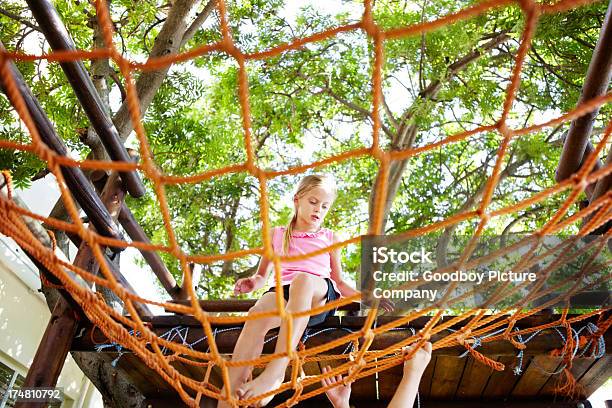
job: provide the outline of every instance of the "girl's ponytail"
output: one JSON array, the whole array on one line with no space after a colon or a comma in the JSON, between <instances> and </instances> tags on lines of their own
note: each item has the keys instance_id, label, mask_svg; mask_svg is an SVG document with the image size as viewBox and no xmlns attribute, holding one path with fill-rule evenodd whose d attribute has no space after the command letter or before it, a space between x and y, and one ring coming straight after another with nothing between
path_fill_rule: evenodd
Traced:
<instances>
[{"instance_id":1,"label":"girl's ponytail","mask_svg":"<svg viewBox=\"0 0 612 408\"><path fill-rule=\"evenodd\" d=\"M285 255L289 255L289 247L291 242L291 238L293 231L293 229L297 220L297 212L294 212L292 219L286 228L283 237L282 253Z\"/></svg>"}]
</instances>

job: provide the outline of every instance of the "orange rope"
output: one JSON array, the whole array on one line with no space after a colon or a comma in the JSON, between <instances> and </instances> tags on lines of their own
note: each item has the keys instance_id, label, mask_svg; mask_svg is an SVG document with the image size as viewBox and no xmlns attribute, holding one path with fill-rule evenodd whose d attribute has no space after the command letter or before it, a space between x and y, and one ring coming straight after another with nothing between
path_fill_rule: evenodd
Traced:
<instances>
[{"instance_id":1,"label":"orange rope","mask_svg":"<svg viewBox=\"0 0 612 408\"><path fill-rule=\"evenodd\" d=\"M519 350L525 349L526 345L515 340L516 336L563 325L568 337L562 350L567 380L563 391L572 392L576 388L570 370L575 345L571 325L599 313L598 332L579 338L579 346L606 333L612 324L612 318L598 311L568 318L566 309L560 320L518 330L515 325L556 301L567 300L578 288L575 284L562 299L555 299L528 312L508 309L485 315L484 311L470 310L448 320L442 320L442 311L431 308L413 312L385 325L375 327L376 307L371 310L361 330L315 347L289 350L247 361L229 361L219 353L211 324L244 322L255 319L279 317L291 327L293 318L316 314L358 300L358 296L340 299L305 312L291 313L285 309L280 293L277 289L277 311L252 313L247 316L211 316L200 307L192 287L188 288L191 306L154 302L128 292L116 280L104 260L103 248L107 246L165 252L178 259L188 282L191 278L188 262L209 263L252 255L264 255L273 261L276 285L280 287L280 265L282 261L295 261L360 242L361 237L353 237L313 253L290 257L274 254L269 231L268 182L275 178L358 158L372 157L379 163L379 174L374 185L376 199L372 216L372 234L383 231L383 215L388 189L387 178L391 164L488 132L499 133L501 141L494 166L477 209L456 214L446 219L396 234L397 239L421 236L469 220L477 221L478 226L459 263L466 266L485 261L487 257L471 260L475 244L491 219L514 213L566 191L568 195L558 210L536 234L538 238L585 220L579 236L588 234L612 219L612 192L608 192L585 208L571 215L565 216L587 186L612 174L612 165L592 171L612 132L612 121L608 123L601 140L574 176L512 205L490 210L493 194L500 181L501 170L511 140L549 127L563 124L595 110L612 100L610 93L585 101L574 109L546 122L514 130L507 122L520 86L521 73L540 15L568 10L592 2L588 0L562 0L541 5L532 0L485 0L465 9L431 21L383 30L373 18L371 0L364 0L364 12L360 22L331 28L260 52L248 54L241 51L232 38L225 1L217 0L222 38L219 42L198 47L182 53L149 59L146 63L136 63L123 57L113 42L113 26L104 0L97 0L95 4L105 43L105 49L63 51L34 55L5 51L0 54L0 70L9 100L31 135L31 142L26 144L0 139L0 148L33 153L46 162L57 181L70 219L66 221L40 216L19 207L14 203L10 172L2 171L6 185L6 198L0 193L0 233L11 237L55 276L61 284L50 286L65 288L82 307L84 312L106 338L129 349L170 384L188 406L197 407L202 396L223 399L236 406L247 406L271 395L291 389L295 392L282 406L289 406L324 392L327 387L304 392L307 387L320 382L324 375L304 376L303 363L335 360L344 362L324 376L347 374L347 381L360 379L402 363L405 357L397 353L404 346L416 343L411 355L426 341L457 324L463 324L462 329L435 342L433 349L462 345L478 361L496 370L504 370L504 365L476 351L466 338L492 334L502 326L505 333L482 338L482 342L506 340ZM386 151L380 141L383 67L385 41L422 34L496 9L518 4L526 20L500 116L495 124L449 135L444 139L424 146ZM258 168L253 148L249 82L246 67L247 61L269 59L346 32L359 30L373 40L371 104L367 112L372 124L372 146L348 151L310 163L279 170ZM154 162L143 124L134 79L135 73L154 70L215 52L223 52L235 59L239 67L237 89L239 98L246 158L244 162L185 176L164 174ZM140 147L141 163L74 159L56 154L43 143L10 71L10 61L73 61L106 57L114 61L125 78L128 109ZM263 247L210 255L187 254L181 249L172 225L164 186L200 182L224 175L244 172L256 178L259 184ZM129 242L103 237L85 227L60 170L60 166L123 171L140 171L149 179L159 203L168 245ZM211 351L205 353L157 336L135 311L134 303L157 305L177 313L191 314L201 323ZM229 387L228 367L261 366L278 357L289 357L292 369L290 379L275 390L243 401L236 400ZM58 230L76 234L89 246L100 268L99 276L60 260L54 254L56 243L51 231L52 248L45 248L28 229L21 217L30 217ZM429 314L433 314L420 332L382 350L370 350L375 337ZM123 302L131 317L120 315L106 304L102 297L76 281L74 275L114 291ZM592 270L585 266L573 276L544 290L536 288L522 303L540 298ZM170 362L206 368L205 377L199 381L180 373ZM547 275L580 252L563 252L542 273ZM214 366L220 370L226 393L209 383ZM322 355L320 354L351 343L354 351L347 354ZM533 255L520 261L516 269L526 270L539 260ZM496 291L492 300L521 289L520 285L507 292L505 287ZM596 250L595 257L605 246L605 240ZM596 247L592 242L583 251ZM139 336L130 335L131 330L137 331ZM500 250L491 256L503 256ZM49 285L42 273L43 284ZM603 238L610 239L610 231Z\"/></svg>"}]
</instances>

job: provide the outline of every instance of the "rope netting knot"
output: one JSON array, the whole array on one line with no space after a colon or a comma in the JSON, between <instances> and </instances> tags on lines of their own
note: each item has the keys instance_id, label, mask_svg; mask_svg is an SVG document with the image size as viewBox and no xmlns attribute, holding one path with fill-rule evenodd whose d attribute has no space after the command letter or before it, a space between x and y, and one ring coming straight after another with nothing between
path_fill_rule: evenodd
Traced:
<instances>
[{"instance_id":1,"label":"rope netting knot","mask_svg":"<svg viewBox=\"0 0 612 408\"><path fill-rule=\"evenodd\" d=\"M0 186L0 232L12 238L47 269L82 307L85 314L118 351L120 357L127 349L135 354L171 385L187 405L197 406L202 396L225 400L234 405L245 406L292 388L295 392L283 406L290 406L326 391L325 387L305 392L306 387L320 383L321 378L345 374L344 384L401 364L432 338L434 350L460 345L476 360L498 371L506 367L475 349L488 342L507 340L518 350L521 359L529 340L542 331L557 330L565 345L558 353L566 365L564 372L571 376L569 368L579 348L599 356L604 346L601 342L612 321L600 310L569 317L566 311L560 320L518 330L515 325L555 302L550 301L528 311L513 307L487 313L473 309L443 321L443 311L433 308L412 311L389 323L377 325L378 306L370 309L361 330L345 330L342 337L313 348L303 346L310 336L305 333L300 348L247 361L230 361L217 349L215 324L235 324L256 319L276 317L291 324L292 318L301 315L285 310L281 291L276 291L278 310L239 316L216 316L204 311L196 300L187 305L156 302L142 298L127 290L118 280L106 261L105 248L135 248L148 251L164 251L179 260L186 276L191 277L188 263L208 263L254 255L264 255L273 261L276 286L280 287L280 261L306 259L317 252L294 257L282 257L272 251L267 183L276 177L300 174L309 170L353 159L373 157L377 162L382 181L375 185L371 234L383 232L383 214L388 191L387 177L391 164L488 132L497 132L501 138L495 165L487 181L479 208L458 213L444 220L397 234L398 238L418 237L467 221L478 222L472 243L481 236L486 225L496 218L512 214L568 190L568 196L550 220L531 235L536 240L585 220L579 234L581 238L612 220L612 192L608 191L570 216L565 217L583 190L612 173L612 165L593 170L612 133L612 121L607 124L599 142L575 175L513 205L492 210L493 193L500 180L501 166L512 140L548 127L559 126L593 111L612 100L612 92L583 101L574 109L546 122L520 128L511 128L508 118L519 88L523 66L540 17L590 4L590 0L564 0L542 4L529 0L486 0L432 21L385 29L374 20L371 1L365 0L363 15L359 23L336 27L259 52L244 53L231 36L225 0L218 0L216 6L220 22L221 40L180 54L151 58L144 64L131 61L123 56L114 42L114 32L106 1L98 0L95 4L106 47L90 51L65 51L36 56L0 50L0 76L9 100L31 135L31 144L0 140L0 149L31 152L46 162L56 179L71 222L37 215L15 204L10 173L3 171ZM424 34L499 8L518 5L526 19L499 120L493 125L482 125L421 147L386 150L380 139L384 50L385 41ZM373 42L371 107L372 145L285 170L266 170L257 165L253 148L249 86L246 62L270 59L346 32L362 30ZM245 162L186 176L165 175L155 163L143 124L134 76L135 72L168 67L174 63L216 52L226 53L238 63L238 90L246 155ZM111 58L125 79L127 104L139 145L140 163L118 161L74 160L53 150L45 143L26 103L12 61L41 61L56 62L77 61L102 57ZM234 173L246 173L256 178L261 192L261 228L264 247L212 255L186 254L178 244L169 211L165 186L195 183ZM68 189L63 168L124 172L139 171L147 177L159 202L169 245L128 242L84 225L73 197ZM262 366L280 356L291 360L291 378L277 389L242 401L235 399L230 390L228 368L232 366ZM47 246L30 231L23 218L42 222L54 229L77 235L90 250L99 268L99 274L64 261L55 256L56 244L52 235ZM206 337L189 343L187 331L179 327L157 336L150 324L140 319L138 305L158 305L176 313L191 314L201 325ZM429 319L422 329L381 350L370 350L377 336L400 330L421 316ZM304 376L304 363L334 359L345 361L327 374ZM124 303L128 316L115 311L98 292L91 291L94 284L114 292ZM522 302L547 295L573 279L584 277L590 271L587 266L562 282L536 291ZM206 367L205 380L199 381L181 373L170 362L176 361L195 367ZM337 308L360 299L357 295L334 301L301 314L307 315ZM597 315L600 320L594 326L585 326L588 333L578 338L572 325ZM541 273L545 276L577 254L569 252L560 256ZM220 369L225 393L209 382L213 367ZM601 252L610 236L608 232L586 246ZM516 273L530 268L537 260L526 256L516 264ZM325 252L360 242L361 237L353 237L320 251ZM468 265L472 246L467 246L459 264ZM197 298L193 285L185 287L191 300ZM205 352L196 350L194 346L203 341L209 346ZM344 352L336 355L322 354L344 346ZM415 345L409 354L400 351L408 345ZM465 325L458 333L450 328L458 324ZM492 299L505 295L500 291L491 295ZM41 274L44 284L52 286ZM589 283L592 288L602 281ZM565 337L558 329L565 328Z\"/></svg>"}]
</instances>

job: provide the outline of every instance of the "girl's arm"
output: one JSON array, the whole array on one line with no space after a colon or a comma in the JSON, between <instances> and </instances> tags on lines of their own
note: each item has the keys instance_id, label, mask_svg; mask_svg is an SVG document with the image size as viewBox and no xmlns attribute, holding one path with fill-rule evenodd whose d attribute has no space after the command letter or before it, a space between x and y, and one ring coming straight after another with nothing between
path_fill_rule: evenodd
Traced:
<instances>
[{"instance_id":1,"label":"girl's arm","mask_svg":"<svg viewBox=\"0 0 612 408\"><path fill-rule=\"evenodd\" d=\"M331 278L335 283L342 297L349 297L360 293L342 279L341 254L341 249L338 248L331 251ZM381 299L379 307L385 311L390 312L394 310L394 303L386 299ZM333 243L335 244L342 241L335 232L333 238Z\"/></svg>"},{"instance_id":2,"label":"girl's arm","mask_svg":"<svg viewBox=\"0 0 612 408\"><path fill-rule=\"evenodd\" d=\"M359 293L358 291L353 288L342 279L341 253L341 249L338 248L331 251L331 279L335 282L338 289L342 297L349 297ZM333 243L335 244L341 242L337 234L335 232L333 235Z\"/></svg>"},{"instance_id":3,"label":"girl's arm","mask_svg":"<svg viewBox=\"0 0 612 408\"><path fill-rule=\"evenodd\" d=\"M257 290L264 286L267 280L269 274L270 268L270 261L264 256L262 256L256 273L250 277L240 279L236 282L234 290L235 295L247 293Z\"/></svg>"},{"instance_id":4,"label":"girl's arm","mask_svg":"<svg viewBox=\"0 0 612 408\"><path fill-rule=\"evenodd\" d=\"M266 256L262 255L257 271L253 276L254 277L259 277L264 280L263 281L263 282L267 281L270 271L269 264L270 266L270 261Z\"/></svg>"},{"instance_id":5,"label":"girl's arm","mask_svg":"<svg viewBox=\"0 0 612 408\"><path fill-rule=\"evenodd\" d=\"M234 293L235 295L247 293L259 289L264 286L268 278L270 271L270 267L271 263L269 259L262 254L256 273L250 277L244 278L237 280L234 289Z\"/></svg>"}]
</instances>

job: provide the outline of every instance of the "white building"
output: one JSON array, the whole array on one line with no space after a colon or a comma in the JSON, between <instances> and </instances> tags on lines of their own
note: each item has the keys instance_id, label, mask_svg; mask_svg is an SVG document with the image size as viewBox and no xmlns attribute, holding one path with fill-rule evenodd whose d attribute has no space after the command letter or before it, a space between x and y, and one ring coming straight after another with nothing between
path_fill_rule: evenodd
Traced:
<instances>
[{"instance_id":1,"label":"white building","mask_svg":"<svg viewBox=\"0 0 612 408\"><path fill-rule=\"evenodd\" d=\"M9 387L16 388L23 382L36 353L37 348L47 326L51 314L42 294L38 292L41 285L38 270L13 240L0 234L0 408L11 407L15 404L6 391ZM101 395L69 355L63 367L57 386L63 388L65 399L61 407L72 408L97 408L103 406ZM23 192L22 196L34 212L47 215L50 207L58 196L48 182L37 183L36 189Z\"/></svg>"}]
</instances>

